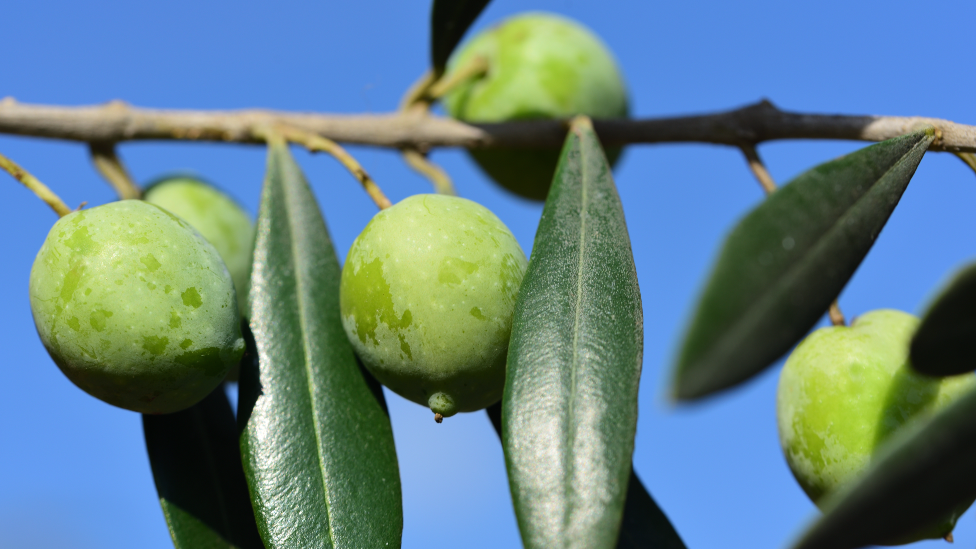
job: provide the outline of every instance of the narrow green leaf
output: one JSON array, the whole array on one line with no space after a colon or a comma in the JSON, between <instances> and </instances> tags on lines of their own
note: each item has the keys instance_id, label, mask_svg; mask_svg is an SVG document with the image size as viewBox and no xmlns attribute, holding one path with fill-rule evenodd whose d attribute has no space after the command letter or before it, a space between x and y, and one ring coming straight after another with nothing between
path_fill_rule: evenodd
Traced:
<instances>
[{"instance_id":1,"label":"narrow green leaf","mask_svg":"<svg viewBox=\"0 0 976 549\"><path fill-rule=\"evenodd\" d=\"M631 470L621 526L616 549L686 549L685 545L667 517L654 500L632 468ZM498 436L502 438L501 402L487 408L487 413Z\"/></svg>"},{"instance_id":2,"label":"narrow green leaf","mask_svg":"<svg viewBox=\"0 0 976 549\"><path fill-rule=\"evenodd\" d=\"M634 471L631 471L620 534L616 549L686 549L685 545L667 517L654 500Z\"/></svg>"},{"instance_id":3,"label":"narrow green leaf","mask_svg":"<svg viewBox=\"0 0 976 549\"><path fill-rule=\"evenodd\" d=\"M952 514L958 514L976 498L976 424L976 391L972 391L939 412L931 420L918 422L910 426L890 443L863 476L830 499L826 505L824 516L811 527L793 547L797 549L852 549L891 540L898 540L939 523Z\"/></svg>"},{"instance_id":4,"label":"narrow green leaf","mask_svg":"<svg viewBox=\"0 0 976 549\"><path fill-rule=\"evenodd\" d=\"M263 547L256 526L240 458L237 428L232 409L221 385L201 402L183 411L162 415L143 415L143 426L150 463L161 505L174 545L177 549L230 548L250 549Z\"/></svg>"},{"instance_id":5,"label":"narrow green leaf","mask_svg":"<svg viewBox=\"0 0 976 549\"><path fill-rule=\"evenodd\" d=\"M340 267L317 202L283 141L274 141L269 145L268 167L259 212L250 298L252 315L251 326L257 350L257 363L242 365L240 415L244 423L240 447L259 530L268 548L332 547L337 548L400 547L402 525L402 508L399 475L391 428L382 395L372 379L364 375L341 326L338 306Z\"/></svg>"},{"instance_id":6,"label":"narrow green leaf","mask_svg":"<svg viewBox=\"0 0 976 549\"><path fill-rule=\"evenodd\" d=\"M431 15L431 60L434 71L438 74L442 73L451 54L471 25L491 0L434 0Z\"/></svg>"},{"instance_id":7,"label":"narrow green leaf","mask_svg":"<svg viewBox=\"0 0 976 549\"><path fill-rule=\"evenodd\" d=\"M933 137L933 131L924 131L879 143L811 169L777 191L740 221L728 236L684 338L674 380L674 393L678 399L698 398L735 385L760 372L783 355L813 327L852 276L895 208Z\"/></svg>"},{"instance_id":8,"label":"narrow green leaf","mask_svg":"<svg viewBox=\"0 0 976 549\"><path fill-rule=\"evenodd\" d=\"M588 119L580 116L571 127L540 222L527 272L516 303L503 401L503 443L515 509L524 545L528 548L610 548L616 545L629 480L637 415L637 394L642 360L643 328L641 301L630 242L610 167Z\"/></svg>"},{"instance_id":9,"label":"narrow green leaf","mask_svg":"<svg viewBox=\"0 0 976 549\"><path fill-rule=\"evenodd\" d=\"M961 270L935 300L926 313L912 341L910 351L911 365L921 373L937 376L951 376L973 371L976 367L976 263Z\"/></svg>"}]
</instances>

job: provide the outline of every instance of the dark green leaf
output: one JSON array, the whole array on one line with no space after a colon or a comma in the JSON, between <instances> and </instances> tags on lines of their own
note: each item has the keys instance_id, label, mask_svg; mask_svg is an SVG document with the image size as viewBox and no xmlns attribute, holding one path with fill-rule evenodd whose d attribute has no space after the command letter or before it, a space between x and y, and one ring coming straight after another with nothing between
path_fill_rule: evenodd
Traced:
<instances>
[{"instance_id":1,"label":"dark green leaf","mask_svg":"<svg viewBox=\"0 0 976 549\"><path fill-rule=\"evenodd\" d=\"M895 437L863 476L826 502L824 516L805 533L793 549L851 549L888 540L898 540L939 523L952 514L958 514L976 498L976 427L976 391L972 391L941 411L929 421L917 422Z\"/></svg>"},{"instance_id":2,"label":"dark green leaf","mask_svg":"<svg viewBox=\"0 0 976 549\"><path fill-rule=\"evenodd\" d=\"M150 463L163 512L175 547L181 549L214 548L263 548L257 529L240 458L237 427L231 407L224 392L224 387L220 386L201 402L183 411L162 415L143 415L143 426Z\"/></svg>"},{"instance_id":3,"label":"dark green leaf","mask_svg":"<svg viewBox=\"0 0 976 549\"><path fill-rule=\"evenodd\" d=\"M617 544L617 549L685 549L685 545L667 517L654 500L634 471L632 469L630 477L620 534Z\"/></svg>"},{"instance_id":4,"label":"dark green leaf","mask_svg":"<svg viewBox=\"0 0 976 549\"><path fill-rule=\"evenodd\" d=\"M629 480L637 415L637 397L642 358L643 330L641 302L629 237L609 165L587 118L573 121L537 231L530 262L516 302L503 403L503 442L513 499L525 548L610 548L616 545Z\"/></svg>"},{"instance_id":5,"label":"dark green leaf","mask_svg":"<svg viewBox=\"0 0 976 549\"><path fill-rule=\"evenodd\" d=\"M259 360L242 366L240 415L244 422L240 446L259 529L268 548L333 547L337 548L400 547L402 510L399 475L392 434L382 395L372 379L362 373L341 325L338 302L340 267L314 196L284 143L273 141L269 147L268 166L259 212L250 298L252 315L251 324Z\"/></svg>"},{"instance_id":6,"label":"dark green leaf","mask_svg":"<svg viewBox=\"0 0 976 549\"><path fill-rule=\"evenodd\" d=\"M683 342L673 389L678 399L694 399L735 385L758 373L782 356L814 326L854 273L893 211L934 135L932 130L888 140L811 169L777 191L739 222L728 237L698 305Z\"/></svg>"},{"instance_id":7,"label":"dark green leaf","mask_svg":"<svg viewBox=\"0 0 976 549\"><path fill-rule=\"evenodd\" d=\"M439 74L443 72L449 57L468 29L489 2L489 0L434 0L431 15L431 61L435 73Z\"/></svg>"},{"instance_id":8,"label":"dark green leaf","mask_svg":"<svg viewBox=\"0 0 976 549\"><path fill-rule=\"evenodd\" d=\"M910 351L911 363L918 371L929 375L944 376L955 375L973 371L976 367L976 263L960 271L942 292L926 313L912 341Z\"/></svg>"},{"instance_id":9,"label":"dark green leaf","mask_svg":"<svg viewBox=\"0 0 976 549\"><path fill-rule=\"evenodd\" d=\"M616 549L685 549L685 545L667 517L653 499L633 470L631 471L621 526ZM502 438L501 411L501 402L487 408L488 416L498 436Z\"/></svg>"}]
</instances>

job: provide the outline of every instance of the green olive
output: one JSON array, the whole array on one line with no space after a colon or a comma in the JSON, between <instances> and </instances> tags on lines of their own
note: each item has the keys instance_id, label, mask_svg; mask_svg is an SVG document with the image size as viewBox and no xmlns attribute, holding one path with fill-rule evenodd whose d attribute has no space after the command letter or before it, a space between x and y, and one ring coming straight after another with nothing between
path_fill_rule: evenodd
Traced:
<instances>
[{"instance_id":1,"label":"green olive","mask_svg":"<svg viewBox=\"0 0 976 549\"><path fill-rule=\"evenodd\" d=\"M340 290L340 307L343 326L361 361L378 380L399 395L430 408L442 417L485 408L500 399L503 390L506 358L515 300L527 265L526 258L511 232L492 212L470 200L442 195L415 195L376 215L353 243L343 268Z\"/></svg>"},{"instance_id":2,"label":"green olive","mask_svg":"<svg viewBox=\"0 0 976 549\"><path fill-rule=\"evenodd\" d=\"M51 229L34 262L30 277L30 302L39 337L53 359L69 379L91 395L116 406L144 413L169 413L190 407L215 389L244 352L234 285L217 251L186 222L160 207L138 200L126 200L72 213L60 219Z\"/></svg>"},{"instance_id":3,"label":"green olive","mask_svg":"<svg viewBox=\"0 0 976 549\"><path fill-rule=\"evenodd\" d=\"M187 222L216 248L232 277L237 293L237 301L243 315L246 316L254 236L254 228L250 217L244 209L230 197L208 183L189 176L167 177L149 185L144 192L143 200L168 210Z\"/></svg>"},{"instance_id":4,"label":"green olive","mask_svg":"<svg viewBox=\"0 0 976 549\"><path fill-rule=\"evenodd\" d=\"M582 113L594 118L618 118L628 116L628 98L625 84L613 56L599 38L579 24L559 16L543 13L528 13L513 17L477 35L454 54L448 64L447 75L467 67L477 56L487 61L488 70L482 77L470 79L449 92L443 103L449 115L464 122L487 123L520 120L566 118ZM546 199L559 156L559 150L503 149L475 149L470 153L480 167L497 183L521 196L538 200ZM614 162L619 155L620 149L610 149L607 156Z\"/></svg>"},{"instance_id":5,"label":"green olive","mask_svg":"<svg viewBox=\"0 0 976 549\"><path fill-rule=\"evenodd\" d=\"M919 321L914 316L896 310L876 310L859 317L850 327L841 326L818 329L798 345L787 360L780 377L777 396L777 414L780 439L787 463L804 491L819 506L828 495L863 472L879 448L908 423L943 408L976 386L976 374L939 378L930 377L914 372L908 360L908 345ZM901 544L929 538L943 538L953 530L957 519L973 501L969 501L943 520L903 540L877 540L891 544Z\"/></svg>"}]
</instances>

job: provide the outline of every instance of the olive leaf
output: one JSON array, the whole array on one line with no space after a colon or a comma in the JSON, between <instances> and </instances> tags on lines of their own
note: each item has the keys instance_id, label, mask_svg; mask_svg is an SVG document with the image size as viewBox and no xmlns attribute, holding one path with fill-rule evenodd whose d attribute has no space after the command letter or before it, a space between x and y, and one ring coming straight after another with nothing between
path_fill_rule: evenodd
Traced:
<instances>
[{"instance_id":1,"label":"olive leaf","mask_svg":"<svg viewBox=\"0 0 976 549\"><path fill-rule=\"evenodd\" d=\"M451 54L471 25L491 0L434 0L431 13L431 61L433 69L436 74L442 74Z\"/></svg>"},{"instance_id":2,"label":"olive leaf","mask_svg":"<svg viewBox=\"0 0 976 549\"><path fill-rule=\"evenodd\" d=\"M809 170L773 194L740 221L727 238L683 339L672 390L678 399L695 399L746 381L781 357L815 325L849 280L873 244L907 186L934 135L930 129L878 143Z\"/></svg>"},{"instance_id":3,"label":"olive leaf","mask_svg":"<svg viewBox=\"0 0 976 549\"><path fill-rule=\"evenodd\" d=\"M647 490L635 472L631 470L621 527L616 549L643 549L647 548L662 549L687 549L674 527Z\"/></svg>"},{"instance_id":4,"label":"olive leaf","mask_svg":"<svg viewBox=\"0 0 976 549\"><path fill-rule=\"evenodd\" d=\"M608 548L616 546L629 481L637 415L637 397L642 358L643 324L640 294L626 224L609 165L588 118L579 117L573 121L539 225L529 265L516 302L502 407L503 443L514 505L524 545L528 548L573 547Z\"/></svg>"},{"instance_id":5,"label":"olive leaf","mask_svg":"<svg viewBox=\"0 0 976 549\"><path fill-rule=\"evenodd\" d=\"M624 510L616 549L686 549L685 545L675 529L631 467ZM486 412L498 436L502 438L501 402L489 407Z\"/></svg>"},{"instance_id":6,"label":"olive leaf","mask_svg":"<svg viewBox=\"0 0 976 549\"><path fill-rule=\"evenodd\" d=\"M175 547L179 549L194 549L199 547L248 549L264 547L258 534L240 458L236 422L222 384L202 401L185 410L169 414L142 416L145 439L151 467L164 516Z\"/></svg>"},{"instance_id":7,"label":"olive leaf","mask_svg":"<svg viewBox=\"0 0 976 549\"><path fill-rule=\"evenodd\" d=\"M958 272L929 308L911 342L910 353L911 364L918 371L929 375L940 376L956 375L976 370L976 264L972 264Z\"/></svg>"},{"instance_id":8,"label":"olive leaf","mask_svg":"<svg viewBox=\"0 0 976 549\"><path fill-rule=\"evenodd\" d=\"M968 506L976 497L976 473L972 465L976 460L976 391L970 391L929 419L913 423L888 443L862 476L833 496L825 503L823 516L793 545L793 549L851 549L902 538L938 523L963 506Z\"/></svg>"},{"instance_id":9,"label":"olive leaf","mask_svg":"<svg viewBox=\"0 0 976 549\"><path fill-rule=\"evenodd\" d=\"M239 420L242 424L241 451L259 530L268 548L333 547L337 548L400 547L402 526L402 509L399 474L391 427L379 385L361 369L341 325L338 302L340 267L317 202L283 141L271 140L258 220L250 293L251 325L258 361L242 365Z\"/></svg>"}]
</instances>

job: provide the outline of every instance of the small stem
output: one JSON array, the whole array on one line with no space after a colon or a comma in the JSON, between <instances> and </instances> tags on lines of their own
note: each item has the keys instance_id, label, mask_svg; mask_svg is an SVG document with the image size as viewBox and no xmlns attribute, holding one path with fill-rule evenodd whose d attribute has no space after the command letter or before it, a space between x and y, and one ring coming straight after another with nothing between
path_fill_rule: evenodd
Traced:
<instances>
[{"instance_id":1,"label":"small stem","mask_svg":"<svg viewBox=\"0 0 976 549\"><path fill-rule=\"evenodd\" d=\"M93 162L96 168L115 190L120 199L139 199L142 195L140 188L134 182L117 154L115 144L110 142L92 142L89 146Z\"/></svg>"},{"instance_id":2,"label":"small stem","mask_svg":"<svg viewBox=\"0 0 976 549\"><path fill-rule=\"evenodd\" d=\"M739 146L747 160L749 167L767 195L775 191L777 186L774 180L766 168L760 157L754 145L749 144Z\"/></svg>"},{"instance_id":3,"label":"small stem","mask_svg":"<svg viewBox=\"0 0 976 549\"><path fill-rule=\"evenodd\" d=\"M414 105L422 101L427 94L432 85L436 82L437 78L433 72L428 69L416 82L410 86L400 102L399 111L405 111L410 110Z\"/></svg>"},{"instance_id":4,"label":"small stem","mask_svg":"<svg viewBox=\"0 0 976 549\"><path fill-rule=\"evenodd\" d=\"M272 132L267 132L272 135L276 133L286 140L302 145L311 152L324 152L329 154L339 161L361 184L367 193L381 210L388 208L393 205L379 187L355 158L350 155L347 151L335 142L326 138L295 128L284 126L279 126Z\"/></svg>"},{"instance_id":5,"label":"small stem","mask_svg":"<svg viewBox=\"0 0 976 549\"><path fill-rule=\"evenodd\" d=\"M457 195L450 176L444 170L429 160L423 153L411 148L401 149L401 154L406 163L412 168L431 181L436 192L440 194L453 195Z\"/></svg>"},{"instance_id":6,"label":"small stem","mask_svg":"<svg viewBox=\"0 0 976 549\"><path fill-rule=\"evenodd\" d=\"M49 206L60 218L72 212L71 209L54 193L45 185L17 164L5 156L0 153L0 167L24 185Z\"/></svg>"},{"instance_id":7,"label":"small stem","mask_svg":"<svg viewBox=\"0 0 976 549\"><path fill-rule=\"evenodd\" d=\"M465 65L459 69L441 78L431 85L427 91L426 98L433 100L439 99L452 90L461 84L473 78L477 78L484 75L488 72L489 66L488 62L483 56L476 56Z\"/></svg>"},{"instance_id":8,"label":"small stem","mask_svg":"<svg viewBox=\"0 0 976 549\"><path fill-rule=\"evenodd\" d=\"M429 111L430 104L469 79L479 77L487 73L489 66L487 60L481 56L476 56L465 65L449 74L443 75L436 75L432 71L428 71L410 87L402 99L400 105L400 111L409 111L418 108L424 112Z\"/></svg>"},{"instance_id":9,"label":"small stem","mask_svg":"<svg viewBox=\"0 0 976 549\"><path fill-rule=\"evenodd\" d=\"M831 304L828 311L828 315L833 326L845 326L846 322L845 318L842 312L839 307L837 300L834 300Z\"/></svg>"},{"instance_id":10,"label":"small stem","mask_svg":"<svg viewBox=\"0 0 976 549\"><path fill-rule=\"evenodd\" d=\"M438 423L442 423L444 418L444 416L443 415L439 413L435 413L434 418L435 422Z\"/></svg>"},{"instance_id":11,"label":"small stem","mask_svg":"<svg viewBox=\"0 0 976 549\"><path fill-rule=\"evenodd\" d=\"M965 163L972 169L976 172L976 154L969 152L956 152L952 154L954 154L961 160Z\"/></svg>"},{"instance_id":12,"label":"small stem","mask_svg":"<svg viewBox=\"0 0 976 549\"><path fill-rule=\"evenodd\" d=\"M400 112L417 116L423 118L428 116L431 103L470 78L485 74L488 68L488 63L483 57L477 56L464 66L448 75L439 75L429 70L409 88L400 103ZM431 181L437 194L456 195L451 178L443 169L428 160L425 154L416 147L401 147L401 154L406 163L413 169Z\"/></svg>"},{"instance_id":13,"label":"small stem","mask_svg":"<svg viewBox=\"0 0 976 549\"><path fill-rule=\"evenodd\" d=\"M950 531L944 538L944 540L949 543L953 543L954 541L954 539L952 534Z\"/></svg>"}]
</instances>

